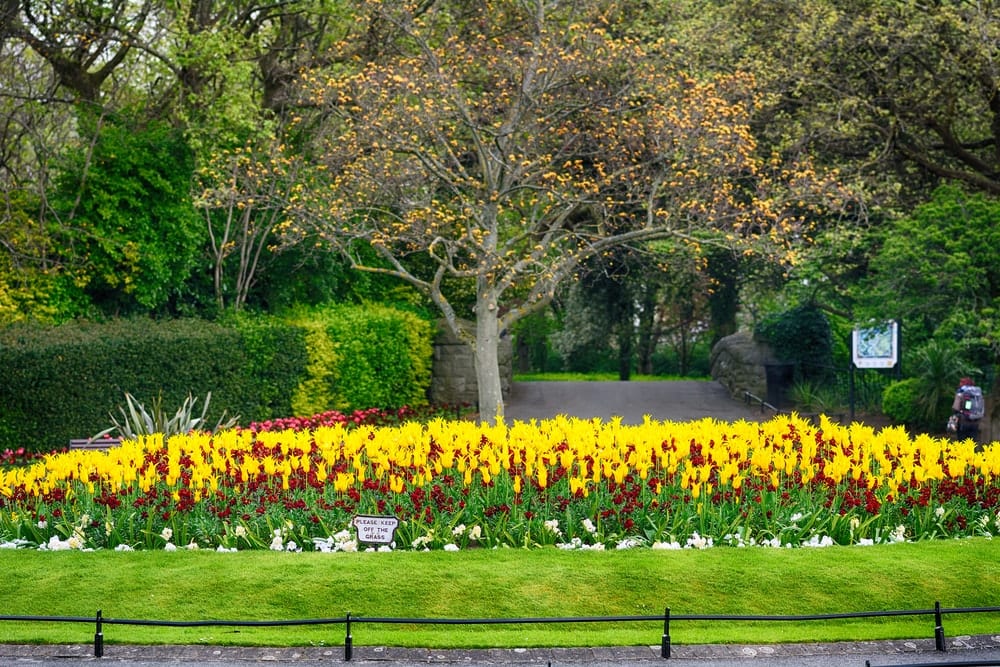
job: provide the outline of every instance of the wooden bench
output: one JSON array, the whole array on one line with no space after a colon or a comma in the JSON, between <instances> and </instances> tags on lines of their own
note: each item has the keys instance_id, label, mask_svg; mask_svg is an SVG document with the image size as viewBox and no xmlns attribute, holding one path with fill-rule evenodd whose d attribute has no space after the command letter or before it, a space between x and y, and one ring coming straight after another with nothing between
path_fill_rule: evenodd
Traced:
<instances>
[{"instance_id":1,"label":"wooden bench","mask_svg":"<svg viewBox=\"0 0 1000 667\"><path fill-rule=\"evenodd\" d=\"M119 438L109 437L103 437L99 438L93 438L71 439L69 445L69 450L105 450L119 445L121 441Z\"/></svg>"}]
</instances>

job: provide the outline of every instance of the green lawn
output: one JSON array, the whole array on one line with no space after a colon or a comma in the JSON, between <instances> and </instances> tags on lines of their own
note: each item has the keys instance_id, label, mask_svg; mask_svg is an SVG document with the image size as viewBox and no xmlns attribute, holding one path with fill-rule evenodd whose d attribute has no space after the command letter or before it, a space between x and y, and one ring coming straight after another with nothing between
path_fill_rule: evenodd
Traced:
<instances>
[{"instance_id":1,"label":"green lawn","mask_svg":"<svg viewBox=\"0 0 1000 667\"><path fill-rule=\"evenodd\" d=\"M933 608L936 600L945 608L1000 606L1000 542L977 538L867 547L836 547L817 549L714 548L709 550L568 552L553 549L374 554L162 552L69 552L1 551L3 615L94 616L99 609L108 619L199 620L257 620L326 619L352 616L420 618L502 618L661 615L668 606L672 614L671 637L674 644L859 640L901 638L934 638L933 616L903 616L875 619L797 622L699 621L676 618L686 614L801 615ZM379 625L353 623L354 644L438 647L657 645L662 631L662 622L477 626ZM343 625L163 628L112 624L103 626L105 643L190 643L264 645L343 644ZM0 622L0 642L78 643L92 641L94 624ZM948 636L995 632L1000 614L946 614L943 625Z\"/></svg>"}]
</instances>

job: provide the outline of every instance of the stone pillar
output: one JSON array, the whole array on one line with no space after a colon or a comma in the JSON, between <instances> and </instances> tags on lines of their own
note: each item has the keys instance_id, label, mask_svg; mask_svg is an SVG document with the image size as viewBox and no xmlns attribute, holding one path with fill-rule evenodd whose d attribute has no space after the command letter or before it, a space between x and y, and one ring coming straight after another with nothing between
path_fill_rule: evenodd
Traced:
<instances>
[{"instance_id":1,"label":"stone pillar","mask_svg":"<svg viewBox=\"0 0 1000 667\"><path fill-rule=\"evenodd\" d=\"M475 371L473 349L469 344L458 339L442 319L438 324L438 330L433 345L432 379L428 398L433 404L462 405L476 406L478 402L478 388ZM513 356L510 336L505 333L501 337L498 352L503 397L508 397L513 377ZM474 322L461 321L463 328L471 334L474 330Z\"/></svg>"}]
</instances>

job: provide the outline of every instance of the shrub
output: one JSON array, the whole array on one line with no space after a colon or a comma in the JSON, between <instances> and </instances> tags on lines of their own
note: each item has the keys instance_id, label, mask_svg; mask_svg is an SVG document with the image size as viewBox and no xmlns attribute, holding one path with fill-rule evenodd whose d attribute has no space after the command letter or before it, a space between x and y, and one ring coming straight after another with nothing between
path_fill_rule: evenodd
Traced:
<instances>
[{"instance_id":1,"label":"shrub","mask_svg":"<svg viewBox=\"0 0 1000 667\"><path fill-rule=\"evenodd\" d=\"M310 414L327 410L349 410L374 407L391 408L426 405L431 376L432 332L430 323L410 313L386 307L369 305L364 307L350 306L327 307L298 314L292 322L304 330L309 359L306 374L297 387L293 401L293 412L297 415Z\"/></svg>"},{"instance_id":2,"label":"shrub","mask_svg":"<svg viewBox=\"0 0 1000 667\"><path fill-rule=\"evenodd\" d=\"M76 322L43 329L19 326L0 331L0 425L0 437L8 438L0 447L25 447L35 450L63 447L70 439L91 435L108 426L108 415L115 410L126 391L141 401L149 401L160 395L166 404L181 404L189 394L203 395L212 391L219 414L224 410L253 418L240 403L248 388L243 374L246 363L237 332L201 320L177 320L154 322L147 319L127 319L102 324Z\"/></svg>"},{"instance_id":3,"label":"shrub","mask_svg":"<svg viewBox=\"0 0 1000 667\"><path fill-rule=\"evenodd\" d=\"M758 337L770 344L775 353L781 360L795 363L801 379L823 379L828 375L833 363L833 338L829 321L821 310L813 305L803 305L771 317L761 323L756 333Z\"/></svg>"},{"instance_id":4,"label":"shrub","mask_svg":"<svg viewBox=\"0 0 1000 667\"><path fill-rule=\"evenodd\" d=\"M921 383L916 377L894 382L887 386L882 395L882 412L896 423L914 426L920 421L920 408L918 402Z\"/></svg>"}]
</instances>

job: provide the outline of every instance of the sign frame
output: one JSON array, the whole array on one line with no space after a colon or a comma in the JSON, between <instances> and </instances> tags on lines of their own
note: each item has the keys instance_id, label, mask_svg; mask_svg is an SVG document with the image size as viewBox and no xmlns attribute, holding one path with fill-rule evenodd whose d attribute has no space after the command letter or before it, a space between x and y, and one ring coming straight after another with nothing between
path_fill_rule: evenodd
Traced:
<instances>
[{"instance_id":1,"label":"sign frame","mask_svg":"<svg viewBox=\"0 0 1000 667\"><path fill-rule=\"evenodd\" d=\"M395 540L395 532L400 522L398 518L392 515L356 515L351 523L356 531L358 542L369 544L382 544L391 545Z\"/></svg>"},{"instance_id":2,"label":"sign frame","mask_svg":"<svg viewBox=\"0 0 1000 667\"><path fill-rule=\"evenodd\" d=\"M855 326L852 336L852 360L855 367L861 369L890 369L896 367L899 362L899 324L895 319L863 328Z\"/></svg>"}]
</instances>

